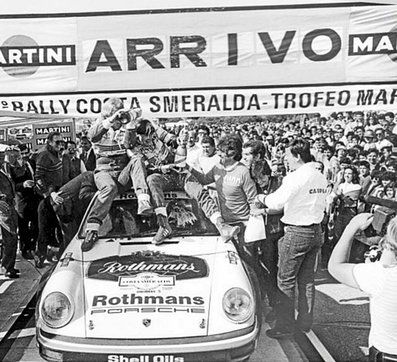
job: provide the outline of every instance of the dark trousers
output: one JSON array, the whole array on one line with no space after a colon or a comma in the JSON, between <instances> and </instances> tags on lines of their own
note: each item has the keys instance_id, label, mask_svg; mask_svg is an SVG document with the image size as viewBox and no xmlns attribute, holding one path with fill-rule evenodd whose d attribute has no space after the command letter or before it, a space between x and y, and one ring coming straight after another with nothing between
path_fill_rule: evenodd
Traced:
<instances>
[{"instance_id":1,"label":"dark trousers","mask_svg":"<svg viewBox=\"0 0 397 362\"><path fill-rule=\"evenodd\" d=\"M38 215L39 229L37 241L37 255L40 257L45 257L47 254L47 245L56 246L57 244L57 236L61 233L57 233L56 230L59 226L58 220L52 206L50 202L50 196L41 201L38 208Z\"/></svg>"},{"instance_id":2,"label":"dark trousers","mask_svg":"<svg viewBox=\"0 0 397 362\"><path fill-rule=\"evenodd\" d=\"M18 213L18 233L21 251L25 252L29 250L34 251L36 248L36 240L38 236L38 202L33 205L30 205L23 210L21 210L22 212Z\"/></svg>"},{"instance_id":3,"label":"dark trousers","mask_svg":"<svg viewBox=\"0 0 397 362\"><path fill-rule=\"evenodd\" d=\"M17 249L17 235L15 231L15 233L11 233L5 229L6 228L1 227L2 241L2 267L7 271L11 271L15 266L16 257ZM16 220L16 213L14 216Z\"/></svg>"}]
</instances>

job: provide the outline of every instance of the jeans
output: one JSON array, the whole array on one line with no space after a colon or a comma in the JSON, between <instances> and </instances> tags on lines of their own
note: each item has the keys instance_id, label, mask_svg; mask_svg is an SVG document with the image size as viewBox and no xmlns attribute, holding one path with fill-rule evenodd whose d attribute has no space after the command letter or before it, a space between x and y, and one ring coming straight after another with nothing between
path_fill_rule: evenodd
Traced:
<instances>
[{"instance_id":1,"label":"jeans","mask_svg":"<svg viewBox=\"0 0 397 362\"><path fill-rule=\"evenodd\" d=\"M179 190L184 189L188 196L196 200L207 218L210 218L212 214L219 210L217 204L210 196L209 192L192 176L181 175L171 171L169 174L162 174L156 173L148 176L147 181L152 196L154 208L166 207L164 192L167 191Z\"/></svg>"},{"instance_id":2,"label":"jeans","mask_svg":"<svg viewBox=\"0 0 397 362\"><path fill-rule=\"evenodd\" d=\"M297 282L299 296L298 299L298 314L297 321L299 326L305 329L310 329L313 321L313 312L315 293L314 275L317 255L322 243L321 225L317 224L308 227L300 226L285 226L285 233L284 237L280 239L278 244L279 254L278 286L280 290L280 300L276 308L277 318L276 328L293 330L295 321L294 313L295 291L295 286Z\"/></svg>"},{"instance_id":3,"label":"jeans","mask_svg":"<svg viewBox=\"0 0 397 362\"><path fill-rule=\"evenodd\" d=\"M92 208L91 214L88 219L88 223L94 223L101 224L104 219L109 212L113 201L118 193L131 188L132 184L137 195L144 193L148 194L148 187L146 181L146 169L141 155L133 155L129 162L120 173L116 171L111 171L103 170L95 172L94 178L99 194Z\"/></svg>"}]
</instances>

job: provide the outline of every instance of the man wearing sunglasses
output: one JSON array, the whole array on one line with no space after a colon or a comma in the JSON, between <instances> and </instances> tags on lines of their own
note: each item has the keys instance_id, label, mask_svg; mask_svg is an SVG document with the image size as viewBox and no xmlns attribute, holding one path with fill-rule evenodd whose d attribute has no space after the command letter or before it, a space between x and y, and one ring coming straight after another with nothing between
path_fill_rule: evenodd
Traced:
<instances>
[{"instance_id":1,"label":"man wearing sunglasses","mask_svg":"<svg viewBox=\"0 0 397 362\"><path fill-rule=\"evenodd\" d=\"M36 190L43 198L38 207L38 216L39 232L37 240L37 250L34 256L36 267L42 268L44 261L47 256L47 246L54 243L55 237L55 229L58 224L57 219L51 204L62 204L63 199L57 192L62 185L63 180L62 163L59 153L63 142L60 132L50 132L47 137L47 140L43 150L38 154L36 162L36 172L35 176L36 186Z\"/></svg>"}]
</instances>

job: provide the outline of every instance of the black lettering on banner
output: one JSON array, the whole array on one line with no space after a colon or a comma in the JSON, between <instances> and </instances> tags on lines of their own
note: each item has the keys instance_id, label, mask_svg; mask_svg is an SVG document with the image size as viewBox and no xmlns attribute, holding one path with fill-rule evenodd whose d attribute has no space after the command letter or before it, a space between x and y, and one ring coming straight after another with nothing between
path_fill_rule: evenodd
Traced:
<instances>
[{"instance_id":1,"label":"black lettering on banner","mask_svg":"<svg viewBox=\"0 0 397 362\"><path fill-rule=\"evenodd\" d=\"M12 101L11 104L12 102L13 111L23 111L23 106L22 102L16 101Z\"/></svg>"},{"instance_id":2,"label":"black lettering on banner","mask_svg":"<svg viewBox=\"0 0 397 362\"><path fill-rule=\"evenodd\" d=\"M96 71L98 67L110 67L114 71L121 71L122 69L108 41L106 40L98 40L92 53L87 67L86 72L91 72ZM107 60L104 61L100 60L102 56Z\"/></svg>"},{"instance_id":3,"label":"black lettering on banner","mask_svg":"<svg viewBox=\"0 0 397 362\"><path fill-rule=\"evenodd\" d=\"M30 112L39 113L39 112L34 102L35 101L29 101L27 104L26 112Z\"/></svg>"},{"instance_id":4,"label":"black lettering on banner","mask_svg":"<svg viewBox=\"0 0 397 362\"><path fill-rule=\"evenodd\" d=\"M310 106L311 104L311 94L309 93L303 93L299 95L299 107L302 108L306 108Z\"/></svg>"},{"instance_id":5,"label":"black lettering on banner","mask_svg":"<svg viewBox=\"0 0 397 362\"><path fill-rule=\"evenodd\" d=\"M174 36L170 37L170 43L171 51L170 58L171 68L180 68L180 55L185 55L191 62L191 63L197 67L206 67L207 65L204 61L198 54L202 53L206 48L206 39L199 35L193 35L191 36ZM196 43L196 46L191 47L181 46L184 43Z\"/></svg>"},{"instance_id":6,"label":"black lettering on banner","mask_svg":"<svg viewBox=\"0 0 397 362\"><path fill-rule=\"evenodd\" d=\"M372 105L373 91L374 90L371 89L367 90L359 90L358 93L357 101L357 105Z\"/></svg>"},{"instance_id":7,"label":"black lettering on banner","mask_svg":"<svg viewBox=\"0 0 397 362\"><path fill-rule=\"evenodd\" d=\"M127 59L128 69L133 71L137 70L137 58L140 57L153 69L161 69L165 68L164 66L155 56L161 53L164 47L162 41L157 38L153 37L151 38L147 38L127 39ZM152 49L147 49L147 46L152 46ZM138 49L139 46L142 46L142 48Z\"/></svg>"},{"instance_id":8,"label":"black lettering on banner","mask_svg":"<svg viewBox=\"0 0 397 362\"><path fill-rule=\"evenodd\" d=\"M350 91L346 90L344 91L339 92L338 103L338 105L345 106L349 104L351 98L351 94Z\"/></svg>"},{"instance_id":9,"label":"black lettering on banner","mask_svg":"<svg viewBox=\"0 0 397 362\"><path fill-rule=\"evenodd\" d=\"M257 94L253 94L250 98L248 102L247 110L251 110L251 108L256 108L254 109L260 110L260 106L259 99Z\"/></svg>"},{"instance_id":10,"label":"black lettering on banner","mask_svg":"<svg viewBox=\"0 0 397 362\"><path fill-rule=\"evenodd\" d=\"M90 108L91 112L95 114L99 114L100 113L102 108L102 104L101 100L96 98L92 98L90 101Z\"/></svg>"},{"instance_id":11,"label":"black lettering on banner","mask_svg":"<svg viewBox=\"0 0 397 362\"><path fill-rule=\"evenodd\" d=\"M78 99L76 103L77 112L81 114L86 114L88 111L86 105L87 107L87 100L85 99Z\"/></svg>"},{"instance_id":12,"label":"black lettering on banner","mask_svg":"<svg viewBox=\"0 0 397 362\"><path fill-rule=\"evenodd\" d=\"M397 99L397 89L393 89L390 96L390 104L394 104L395 102L396 97Z\"/></svg>"},{"instance_id":13,"label":"black lettering on banner","mask_svg":"<svg viewBox=\"0 0 397 362\"><path fill-rule=\"evenodd\" d=\"M381 89L377 95L375 99L375 100L374 104L377 105L379 103L381 103L385 105L387 104L387 94L385 89Z\"/></svg>"},{"instance_id":14,"label":"black lettering on banner","mask_svg":"<svg viewBox=\"0 0 397 362\"><path fill-rule=\"evenodd\" d=\"M68 114L68 109L67 109L70 103L70 99L68 99L64 101L61 98L59 101L64 113L64 114ZM57 113L59 113L58 111Z\"/></svg>"},{"instance_id":15,"label":"black lettering on banner","mask_svg":"<svg viewBox=\"0 0 397 362\"><path fill-rule=\"evenodd\" d=\"M233 100L234 106L234 110L243 110L245 106L245 96L241 94L235 94Z\"/></svg>"},{"instance_id":16,"label":"black lettering on banner","mask_svg":"<svg viewBox=\"0 0 397 362\"><path fill-rule=\"evenodd\" d=\"M310 32L306 34L302 42L303 52L306 57L310 60L317 62L322 61L327 61L332 59L338 54L341 49L342 42L340 36L335 30L327 28L322 29L317 29ZM315 38L320 36L324 36L328 37L331 41L331 47L330 51L324 54L319 54L314 51L312 46Z\"/></svg>"},{"instance_id":17,"label":"black lettering on banner","mask_svg":"<svg viewBox=\"0 0 397 362\"><path fill-rule=\"evenodd\" d=\"M334 91L331 91L327 92L327 93L325 105L328 106L334 106L335 104L335 94L334 96L335 92Z\"/></svg>"},{"instance_id":18,"label":"black lettering on banner","mask_svg":"<svg viewBox=\"0 0 397 362\"><path fill-rule=\"evenodd\" d=\"M272 40L268 32L262 32L258 33L261 41L272 63L282 63L284 60L291 45L293 39L295 35L296 31L286 31L280 45L279 49L276 49Z\"/></svg>"},{"instance_id":19,"label":"black lettering on banner","mask_svg":"<svg viewBox=\"0 0 397 362\"><path fill-rule=\"evenodd\" d=\"M228 63L226 63L230 66L238 65L238 49L237 34L235 33L229 33L228 35L227 33L228 43Z\"/></svg>"},{"instance_id":20,"label":"black lettering on banner","mask_svg":"<svg viewBox=\"0 0 397 362\"><path fill-rule=\"evenodd\" d=\"M99 305L103 306L106 306L107 302L106 303L107 298L108 297L104 295L100 295L98 296L94 296L93 305L94 307L98 305L100 304L98 303L102 303Z\"/></svg>"},{"instance_id":21,"label":"black lettering on banner","mask_svg":"<svg viewBox=\"0 0 397 362\"><path fill-rule=\"evenodd\" d=\"M191 99L190 95L183 95L182 98L182 111L185 112L191 112L191 108L187 107L190 106L190 97Z\"/></svg>"},{"instance_id":22,"label":"black lettering on banner","mask_svg":"<svg viewBox=\"0 0 397 362\"><path fill-rule=\"evenodd\" d=\"M205 97L202 95L195 95L194 98L194 109L195 111L205 111L205 106L204 101L205 103ZM199 105L202 108L199 110Z\"/></svg>"},{"instance_id":23,"label":"black lettering on banner","mask_svg":"<svg viewBox=\"0 0 397 362\"><path fill-rule=\"evenodd\" d=\"M160 100L160 97L156 96L152 96L149 98L149 102L151 105L150 110L152 113L156 113L161 111L161 105L159 104Z\"/></svg>"},{"instance_id":24,"label":"black lettering on banner","mask_svg":"<svg viewBox=\"0 0 397 362\"><path fill-rule=\"evenodd\" d=\"M173 96L171 97L164 97L164 110L167 112L178 112L178 98L177 96Z\"/></svg>"}]
</instances>

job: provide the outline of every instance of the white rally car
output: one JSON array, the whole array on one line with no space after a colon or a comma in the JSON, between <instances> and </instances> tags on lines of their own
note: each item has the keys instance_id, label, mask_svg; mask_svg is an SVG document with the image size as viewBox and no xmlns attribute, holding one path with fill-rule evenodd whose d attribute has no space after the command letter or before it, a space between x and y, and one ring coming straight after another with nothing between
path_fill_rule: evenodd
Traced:
<instances>
[{"instance_id":1,"label":"white rally car","mask_svg":"<svg viewBox=\"0 0 397 362\"><path fill-rule=\"evenodd\" d=\"M66 249L56 267L40 289L36 313L36 334L41 356L48 361L140 362L247 361L254 350L260 329L260 300L256 278L251 270L240 258L232 242L222 242L212 224L204 217L194 201L187 198L184 193L167 193L169 219L174 231L173 235L159 246L152 245L151 240L157 229L155 217L136 216L137 199L129 192L117 198L99 231L100 239L91 251L82 254L80 247L86 226L84 220L79 232Z\"/></svg>"}]
</instances>

